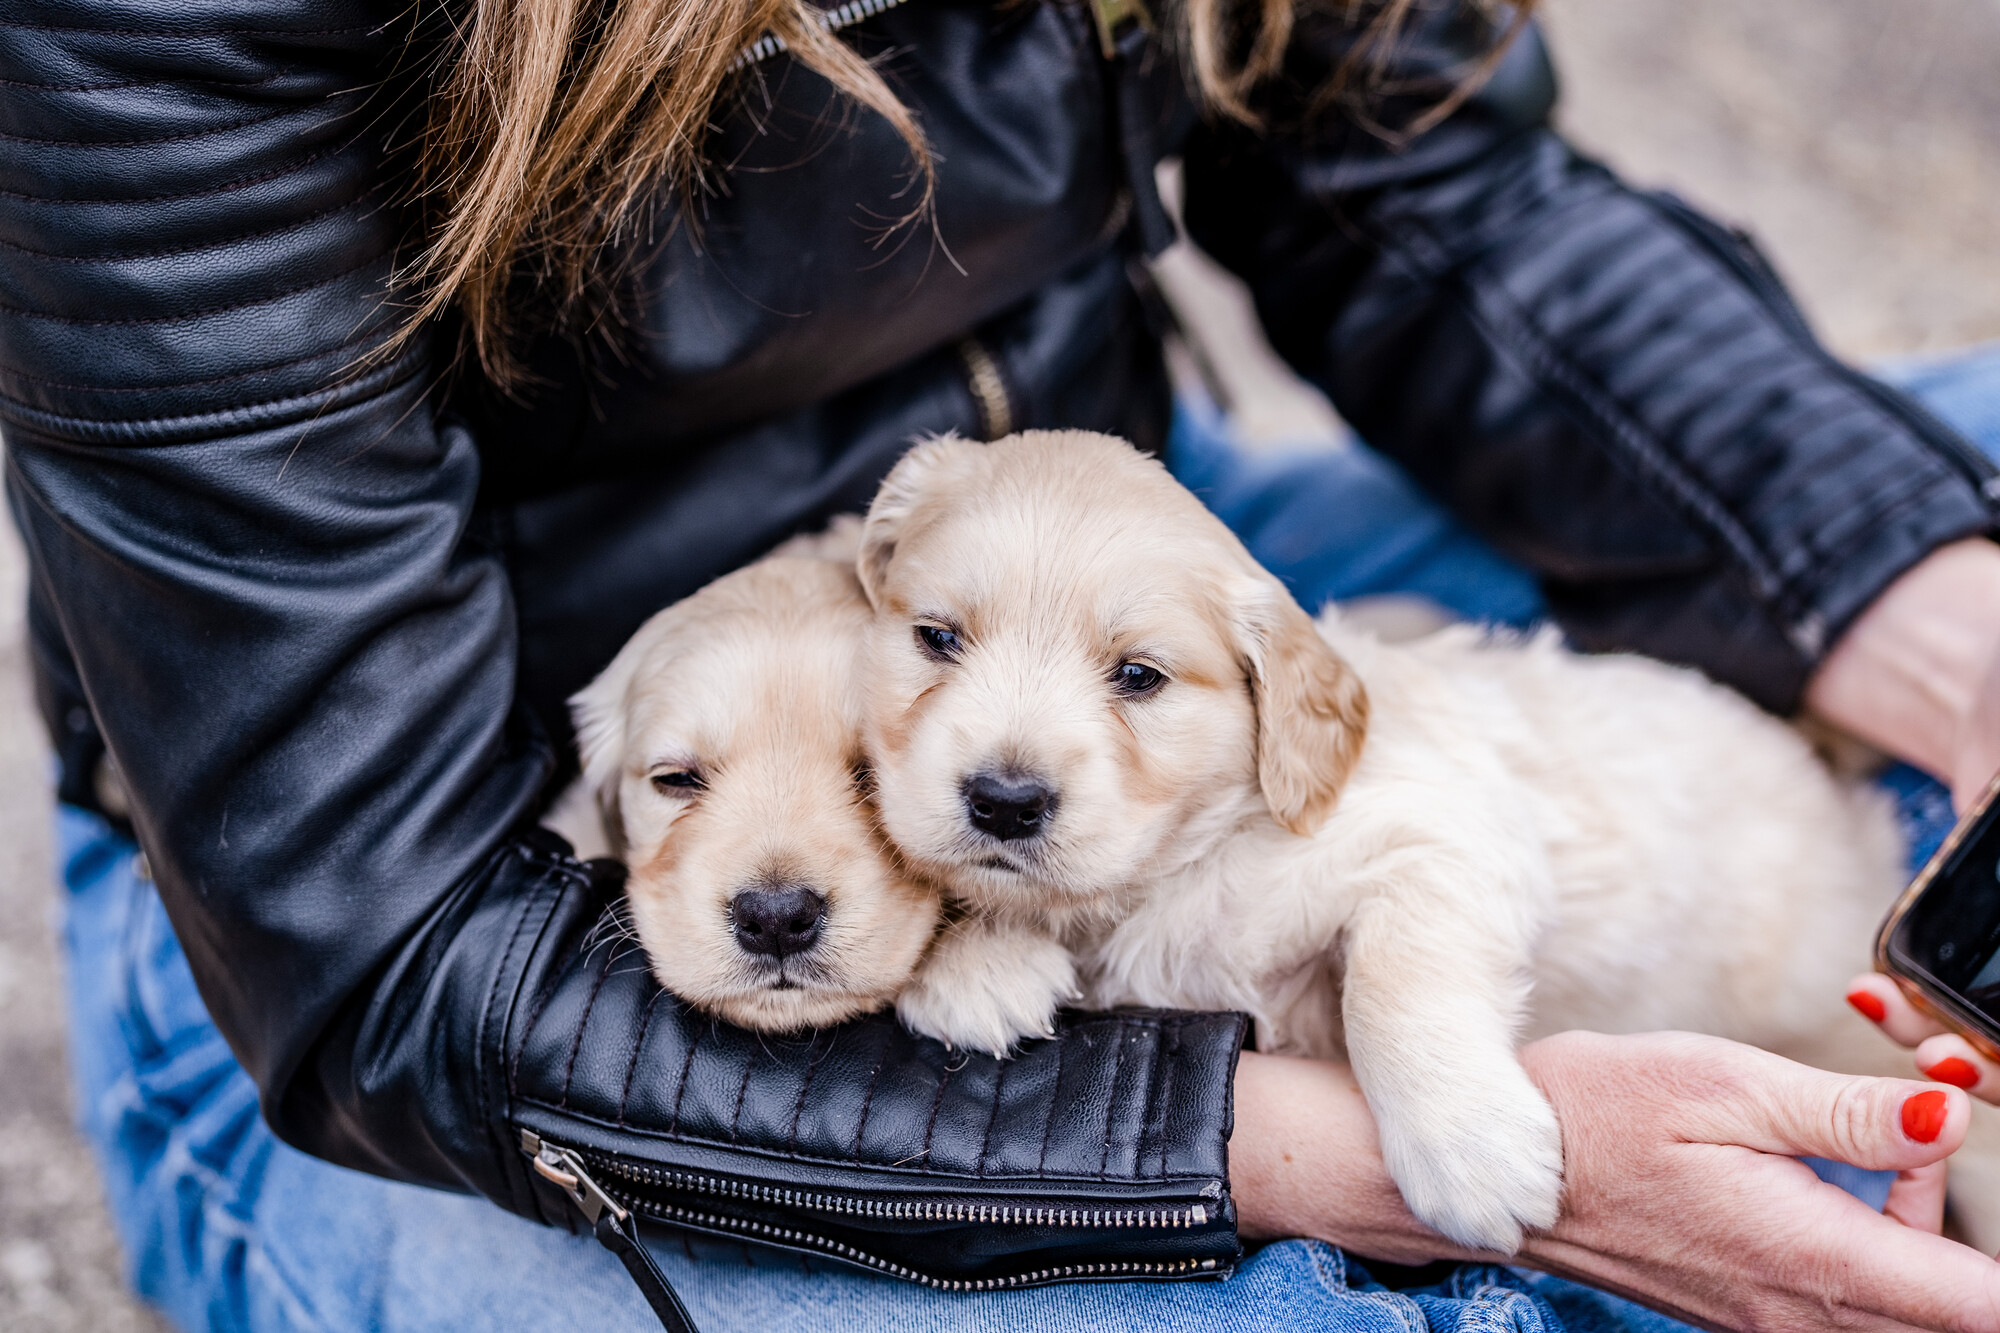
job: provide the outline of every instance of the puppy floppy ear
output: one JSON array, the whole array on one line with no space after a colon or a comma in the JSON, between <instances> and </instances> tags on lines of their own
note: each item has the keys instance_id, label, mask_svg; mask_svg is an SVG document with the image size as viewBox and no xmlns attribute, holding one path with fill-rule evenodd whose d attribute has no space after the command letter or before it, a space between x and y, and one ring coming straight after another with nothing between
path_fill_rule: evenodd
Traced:
<instances>
[{"instance_id":1,"label":"puppy floppy ear","mask_svg":"<svg viewBox=\"0 0 2000 1333\"><path fill-rule=\"evenodd\" d=\"M1313 622L1276 580L1258 579L1252 592L1238 599L1239 648L1248 666L1257 722L1259 783L1272 815L1283 827L1301 836L1315 833L1332 811L1362 751L1368 723L1370 701L1356 672L1320 637Z\"/></svg>"},{"instance_id":2,"label":"puppy floppy ear","mask_svg":"<svg viewBox=\"0 0 2000 1333\"><path fill-rule=\"evenodd\" d=\"M982 445L948 434L919 442L905 453L880 486L863 523L856 566L857 575L871 607L879 609L881 584L912 512L949 481L965 475Z\"/></svg>"},{"instance_id":3,"label":"puppy floppy ear","mask_svg":"<svg viewBox=\"0 0 2000 1333\"><path fill-rule=\"evenodd\" d=\"M583 780L602 816L607 836L615 851L622 854L625 841L619 798L620 779L625 760L628 690L651 639L652 623L647 624L596 678L568 701L575 731Z\"/></svg>"}]
</instances>

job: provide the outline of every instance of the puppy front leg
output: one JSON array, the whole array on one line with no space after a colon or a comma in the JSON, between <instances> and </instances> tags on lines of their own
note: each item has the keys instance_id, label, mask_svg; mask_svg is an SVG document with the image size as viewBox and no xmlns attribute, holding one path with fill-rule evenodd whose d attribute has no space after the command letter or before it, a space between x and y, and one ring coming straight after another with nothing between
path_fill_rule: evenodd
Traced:
<instances>
[{"instance_id":1,"label":"puppy front leg","mask_svg":"<svg viewBox=\"0 0 2000 1333\"><path fill-rule=\"evenodd\" d=\"M1557 1117L1516 1059L1513 1040L1526 1005L1527 949L1507 943L1522 932L1499 921L1480 922L1465 894L1380 897L1362 903L1349 925L1342 1007L1348 1052L1357 1078L1376 1119L1385 1163L1415 1216L1459 1243L1509 1254L1518 1249L1524 1229L1553 1226L1559 1214L1562 1155Z\"/></svg>"},{"instance_id":2,"label":"puppy front leg","mask_svg":"<svg viewBox=\"0 0 2000 1333\"><path fill-rule=\"evenodd\" d=\"M1049 936L1029 928L975 916L952 923L942 932L897 1000L898 1018L912 1031L935 1038L949 1046L982 1051L1004 1058L1022 1039L1053 1035L1054 1015L1061 1004L1077 996L1075 964L1068 950Z\"/></svg>"}]
</instances>

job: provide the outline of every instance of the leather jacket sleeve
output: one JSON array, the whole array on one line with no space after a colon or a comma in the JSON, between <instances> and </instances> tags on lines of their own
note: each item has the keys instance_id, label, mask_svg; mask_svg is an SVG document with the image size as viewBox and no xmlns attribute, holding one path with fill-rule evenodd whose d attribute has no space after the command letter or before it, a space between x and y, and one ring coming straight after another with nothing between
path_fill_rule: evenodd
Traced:
<instances>
[{"instance_id":1,"label":"leather jacket sleeve","mask_svg":"<svg viewBox=\"0 0 2000 1333\"><path fill-rule=\"evenodd\" d=\"M427 342L381 358L398 235L392 147L409 136L407 6L367 0L186 6L159 0L20 0L0 23L0 400L11 502L29 551L43 703L59 738L80 706L124 777L134 826L210 1012L262 1092L264 1113L282 1138L326 1159L392 1177L478 1192L523 1215L566 1220L568 1201L523 1154L523 1131L573 1151L605 1189L647 1217L796 1248L933 1284L993 1286L1068 1277L1220 1274L1237 1254L1225 1163L1239 1018L1151 1013L1078 1018L1010 1063L950 1055L881 1018L798 1041L763 1040L706 1021L662 993L609 921L615 868L582 865L532 823L552 758L515 699L516 629L508 573L475 519L481 460L466 429L433 420Z\"/></svg>"},{"instance_id":2,"label":"leather jacket sleeve","mask_svg":"<svg viewBox=\"0 0 2000 1333\"><path fill-rule=\"evenodd\" d=\"M1405 134L1493 44L1496 33L1470 6L1417 5L1382 85L1393 90L1372 131L1311 95L1349 54L1353 30L1325 17L1303 17L1283 76L1262 94L1268 134L1209 127L1187 149L1187 217L1194 238L1248 281L1280 354L1325 389L1352 424L1499 547L1540 574L1552 609L1572 640L1588 650L1631 649L1697 666L1777 712L1794 710L1813 668L1851 620L1902 571L1942 543L1991 531L1993 470L1976 451L1906 398L1840 364L1821 348L1752 244L1667 195L1637 193L1576 152L1546 125L1556 88L1535 30L1527 30L1477 97L1427 135Z\"/></svg>"}]
</instances>

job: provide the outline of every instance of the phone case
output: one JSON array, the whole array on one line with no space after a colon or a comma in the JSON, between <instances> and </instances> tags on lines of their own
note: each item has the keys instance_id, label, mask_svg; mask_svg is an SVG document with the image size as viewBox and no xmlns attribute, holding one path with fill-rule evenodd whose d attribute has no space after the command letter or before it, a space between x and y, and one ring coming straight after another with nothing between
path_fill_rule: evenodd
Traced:
<instances>
[{"instance_id":1,"label":"phone case","mask_svg":"<svg viewBox=\"0 0 2000 1333\"><path fill-rule=\"evenodd\" d=\"M2000 1027L1971 1007L1958 1002L1956 995L1922 977L1899 970L1889 951L1893 932L1964 840L1983 823L2000 797L2000 774L1996 774L1977 802L1959 821L1891 908L1878 931L1874 951L1876 970L1892 979L1916 1007L1959 1034L1984 1056L2000 1063Z\"/></svg>"}]
</instances>

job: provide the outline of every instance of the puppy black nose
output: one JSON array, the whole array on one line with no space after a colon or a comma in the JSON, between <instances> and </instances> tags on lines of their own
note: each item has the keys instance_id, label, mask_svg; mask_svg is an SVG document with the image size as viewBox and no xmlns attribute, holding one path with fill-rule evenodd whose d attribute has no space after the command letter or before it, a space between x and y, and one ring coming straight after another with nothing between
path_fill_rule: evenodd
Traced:
<instances>
[{"instance_id":1,"label":"puppy black nose","mask_svg":"<svg viewBox=\"0 0 2000 1333\"><path fill-rule=\"evenodd\" d=\"M1033 837L1041 832L1055 805L1055 793L1047 786L1034 778L1008 774L982 773L967 779L963 789L969 819L973 826L1003 841L1010 841Z\"/></svg>"},{"instance_id":2,"label":"puppy black nose","mask_svg":"<svg viewBox=\"0 0 2000 1333\"><path fill-rule=\"evenodd\" d=\"M733 931L740 947L748 953L779 958L806 952L818 941L825 912L824 899L811 889L796 884L738 891L731 904Z\"/></svg>"}]
</instances>

